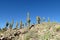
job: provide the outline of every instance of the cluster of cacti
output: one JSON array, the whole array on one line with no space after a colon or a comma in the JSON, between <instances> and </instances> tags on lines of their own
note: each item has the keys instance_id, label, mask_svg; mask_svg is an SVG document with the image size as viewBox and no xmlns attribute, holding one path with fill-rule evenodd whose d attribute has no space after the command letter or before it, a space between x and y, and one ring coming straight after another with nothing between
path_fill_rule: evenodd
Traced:
<instances>
[{"instance_id":1,"label":"cluster of cacti","mask_svg":"<svg viewBox=\"0 0 60 40\"><path fill-rule=\"evenodd\" d=\"M27 23L26 21L25 25L22 23L22 20L20 20L20 26L17 21L16 23L16 27L14 29L19 29L20 28L21 29L25 26L29 26L27 27L29 28L31 26L30 21L31 23L30 15L28 11L27 16ZM13 29L14 21L13 18L11 23L10 24L7 20L5 27L3 29L4 30L6 31L7 29L11 29L9 30ZM41 24L40 23L45 21L45 17L41 18L38 16L36 18L37 24ZM48 22L50 22L50 19L48 17ZM32 24L35 25L35 24L36 23ZM2 30L2 29L1 29L1 30Z\"/></svg>"},{"instance_id":2,"label":"cluster of cacti","mask_svg":"<svg viewBox=\"0 0 60 40\"><path fill-rule=\"evenodd\" d=\"M60 34L57 33L60 33L60 24L58 24L56 22L52 22L50 23L50 19L48 18L48 22L45 22L45 17L41 18L39 16L36 17L37 24L33 23L32 25L30 23L31 22L30 15L29 13L27 13L27 22L25 23L25 25L22 23L22 20L20 20L20 23L16 22L15 28L13 30L14 20L13 19L11 23L9 23L7 20L5 27L3 29L0 29L0 31L2 30L3 32L2 33L4 33L4 36L7 38L8 37L9 38L11 37L12 40L49 40L52 39L53 40L54 39L54 40L60 40L60 36L59 36ZM23 27L29 26L27 28L23 28ZM43 22L42 24L41 22ZM9 29L11 29L9 30ZM8 29L9 28L9 29ZM8 30L7 29L8 29ZM17 30L18 29L18 30ZM7 31L6 30L7 30ZM7 35L8 35L8 36ZM57 36L58 35L58 36ZM7 37L6 37L7 36Z\"/></svg>"},{"instance_id":3,"label":"cluster of cacti","mask_svg":"<svg viewBox=\"0 0 60 40\"><path fill-rule=\"evenodd\" d=\"M7 28L12 29L13 27L14 21L13 18L11 23L10 23L7 21L4 29L8 30L7 29ZM25 26L29 26L30 28L31 24L30 23L31 21L29 11L27 14L27 23L26 21ZM40 24L42 20L43 23L45 21L45 17L44 17L41 19L38 15L36 18L37 24ZM21 19L20 24L20 29L22 29L24 25L23 24ZM14 29L18 29L18 25L19 26L17 21L16 23L16 28ZM48 17L48 22L50 22L50 19Z\"/></svg>"}]
</instances>

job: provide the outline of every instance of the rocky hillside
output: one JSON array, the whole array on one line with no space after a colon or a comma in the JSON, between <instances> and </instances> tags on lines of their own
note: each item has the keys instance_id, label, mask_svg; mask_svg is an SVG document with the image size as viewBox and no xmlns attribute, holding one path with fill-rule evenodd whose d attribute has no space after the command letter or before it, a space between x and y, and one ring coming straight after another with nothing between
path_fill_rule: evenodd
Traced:
<instances>
[{"instance_id":1,"label":"rocky hillside","mask_svg":"<svg viewBox=\"0 0 60 40\"><path fill-rule=\"evenodd\" d=\"M8 29L7 31L0 33L0 40L60 40L60 24L56 23L51 22L53 23L47 23L49 22L45 23L47 22L39 24L31 25L30 27L26 27L21 29Z\"/></svg>"}]
</instances>

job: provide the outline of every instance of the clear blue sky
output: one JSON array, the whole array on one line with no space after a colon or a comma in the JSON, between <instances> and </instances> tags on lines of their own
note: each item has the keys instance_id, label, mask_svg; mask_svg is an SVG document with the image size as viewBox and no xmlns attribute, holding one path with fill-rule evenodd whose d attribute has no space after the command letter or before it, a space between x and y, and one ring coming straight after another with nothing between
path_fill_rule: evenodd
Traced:
<instances>
[{"instance_id":1,"label":"clear blue sky","mask_svg":"<svg viewBox=\"0 0 60 40\"><path fill-rule=\"evenodd\" d=\"M47 17L51 17L50 18L52 22L53 20L59 22L60 22L60 0L0 0L0 26L1 28L4 27L5 24L8 19L9 22L13 21L11 20L14 19L15 24L17 20L20 24L20 20L21 20L25 23L26 22L26 18L27 16L26 15L28 11L30 14L31 22L35 23L36 21L36 16L45 17L46 17L47 20Z\"/></svg>"}]
</instances>

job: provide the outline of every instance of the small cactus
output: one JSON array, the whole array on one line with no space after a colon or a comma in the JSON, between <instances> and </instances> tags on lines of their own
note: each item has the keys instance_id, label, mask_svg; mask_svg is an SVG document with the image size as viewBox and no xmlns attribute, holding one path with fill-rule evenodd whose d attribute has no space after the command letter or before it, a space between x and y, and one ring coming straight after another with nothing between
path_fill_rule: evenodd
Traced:
<instances>
[{"instance_id":1,"label":"small cactus","mask_svg":"<svg viewBox=\"0 0 60 40\"><path fill-rule=\"evenodd\" d=\"M40 17L38 15L36 18L38 24L40 24Z\"/></svg>"}]
</instances>

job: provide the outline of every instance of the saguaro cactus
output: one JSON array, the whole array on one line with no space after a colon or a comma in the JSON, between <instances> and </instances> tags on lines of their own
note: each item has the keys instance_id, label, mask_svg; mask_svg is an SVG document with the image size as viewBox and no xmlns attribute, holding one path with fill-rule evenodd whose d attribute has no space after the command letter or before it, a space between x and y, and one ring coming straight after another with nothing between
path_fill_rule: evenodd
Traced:
<instances>
[{"instance_id":1,"label":"saguaro cactus","mask_svg":"<svg viewBox=\"0 0 60 40\"><path fill-rule=\"evenodd\" d=\"M29 12L27 14L27 23L29 27L30 25L30 21L31 23Z\"/></svg>"},{"instance_id":2,"label":"saguaro cactus","mask_svg":"<svg viewBox=\"0 0 60 40\"><path fill-rule=\"evenodd\" d=\"M7 20L6 25L7 28L9 24L9 23Z\"/></svg>"},{"instance_id":3,"label":"saguaro cactus","mask_svg":"<svg viewBox=\"0 0 60 40\"><path fill-rule=\"evenodd\" d=\"M13 18L11 24L13 28L13 26L14 22Z\"/></svg>"},{"instance_id":4,"label":"saguaro cactus","mask_svg":"<svg viewBox=\"0 0 60 40\"><path fill-rule=\"evenodd\" d=\"M9 22L7 20L5 27L7 29L9 25Z\"/></svg>"},{"instance_id":5,"label":"saguaro cactus","mask_svg":"<svg viewBox=\"0 0 60 40\"><path fill-rule=\"evenodd\" d=\"M16 29L18 29L18 22L16 22Z\"/></svg>"},{"instance_id":6,"label":"saguaro cactus","mask_svg":"<svg viewBox=\"0 0 60 40\"><path fill-rule=\"evenodd\" d=\"M9 25L9 29L12 29L14 22L14 20L12 20L12 21Z\"/></svg>"},{"instance_id":7,"label":"saguaro cactus","mask_svg":"<svg viewBox=\"0 0 60 40\"><path fill-rule=\"evenodd\" d=\"M40 17L38 15L36 18L38 24L40 24Z\"/></svg>"},{"instance_id":8,"label":"saguaro cactus","mask_svg":"<svg viewBox=\"0 0 60 40\"><path fill-rule=\"evenodd\" d=\"M12 29L12 26L10 22L9 27L9 29Z\"/></svg>"},{"instance_id":9,"label":"saguaro cactus","mask_svg":"<svg viewBox=\"0 0 60 40\"><path fill-rule=\"evenodd\" d=\"M22 25L23 25L21 20L20 23L20 29L22 29Z\"/></svg>"}]
</instances>

